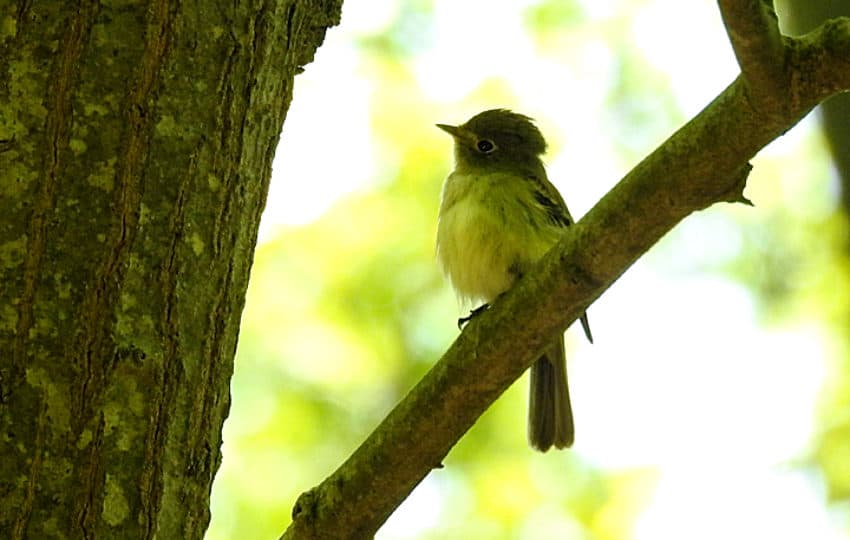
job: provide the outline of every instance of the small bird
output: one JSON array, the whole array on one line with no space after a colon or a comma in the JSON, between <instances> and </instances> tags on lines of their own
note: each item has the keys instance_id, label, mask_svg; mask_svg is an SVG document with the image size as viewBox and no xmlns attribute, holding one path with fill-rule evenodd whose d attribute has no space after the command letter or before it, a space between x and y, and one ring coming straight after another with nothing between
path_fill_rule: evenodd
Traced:
<instances>
[{"instance_id":1,"label":"small bird","mask_svg":"<svg viewBox=\"0 0 850 540\"><path fill-rule=\"evenodd\" d=\"M459 297L468 301L484 301L483 305L458 321L460 325L482 311L516 283L564 234L573 221L562 197L548 179L541 158L546 149L544 137L529 117L503 109L492 109L479 113L460 126L436 124L454 138L455 168L443 184L437 235L437 259ZM567 382L563 336L559 336L531 367L528 421L528 440L532 448L544 452L553 446L564 449L574 442L574 425ZM592 337L585 312L580 318L584 331L591 344Z\"/></svg>"}]
</instances>

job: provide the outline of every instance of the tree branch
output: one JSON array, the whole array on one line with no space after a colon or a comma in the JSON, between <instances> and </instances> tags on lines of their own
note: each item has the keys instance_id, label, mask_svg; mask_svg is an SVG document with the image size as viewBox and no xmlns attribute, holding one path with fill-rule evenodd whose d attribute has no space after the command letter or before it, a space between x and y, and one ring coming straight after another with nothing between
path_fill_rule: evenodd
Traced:
<instances>
[{"instance_id":1,"label":"tree branch","mask_svg":"<svg viewBox=\"0 0 850 540\"><path fill-rule=\"evenodd\" d=\"M786 51L779 28L777 16L771 0L717 0L721 15L743 76L753 92L770 96L783 96L786 79L785 60L784 56Z\"/></svg>"},{"instance_id":2,"label":"tree branch","mask_svg":"<svg viewBox=\"0 0 850 540\"><path fill-rule=\"evenodd\" d=\"M801 39L773 38L775 21L768 26L751 1L740 16L731 2L720 1L744 72L705 109L624 177L537 266L485 313L470 323L444 356L341 467L317 487L301 495L293 510L293 522L281 538L369 538L409 493L433 468L438 468L450 449L495 399L528 368L554 336L562 332L638 258L688 214L721 201L742 202L749 161L760 149L795 125L813 106L835 92L850 89L850 19L833 20ZM786 101L752 99L760 85L774 85L780 65ZM740 23L728 19L739 16L748 20ZM777 52L774 42L783 45Z\"/></svg>"}]
</instances>

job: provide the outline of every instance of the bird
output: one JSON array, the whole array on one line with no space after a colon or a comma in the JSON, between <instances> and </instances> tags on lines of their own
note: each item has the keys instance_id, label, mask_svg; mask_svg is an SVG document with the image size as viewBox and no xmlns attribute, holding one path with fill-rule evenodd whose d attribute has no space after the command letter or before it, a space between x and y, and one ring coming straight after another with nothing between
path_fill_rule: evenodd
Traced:
<instances>
[{"instance_id":1,"label":"bird","mask_svg":"<svg viewBox=\"0 0 850 540\"><path fill-rule=\"evenodd\" d=\"M505 109L490 109L477 114L461 125L436 124L453 138L455 165L443 184L439 209L436 245L437 261L461 301L484 302L468 316L459 319L459 326L483 311L516 283L569 229L574 222L562 196L548 178L541 157L548 147L543 135L530 117ZM574 443L575 431L567 377L563 335L559 335L531 366L527 434L529 446L544 453L553 447L560 449L569 447ZM586 312L580 318L587 340L593 342Z\"/></svg>"}]
</instances>

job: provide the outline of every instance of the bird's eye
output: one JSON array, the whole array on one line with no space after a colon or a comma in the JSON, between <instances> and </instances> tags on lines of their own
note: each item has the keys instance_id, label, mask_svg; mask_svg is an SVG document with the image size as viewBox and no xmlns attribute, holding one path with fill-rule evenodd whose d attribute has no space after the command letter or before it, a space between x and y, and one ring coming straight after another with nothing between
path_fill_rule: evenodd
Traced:
<instances>
[{"instance_id":1,"label":"bird's eye","mask_svg":"<svg viewBox=\"0 0 850 540\"><path fill-rule=\"evenodd\" d=\"M495 144L488 140L484 139L477 142L476 146L477 146L478 151L485 154L490 153L496 149Z\"/></svg>"}]
</instances>

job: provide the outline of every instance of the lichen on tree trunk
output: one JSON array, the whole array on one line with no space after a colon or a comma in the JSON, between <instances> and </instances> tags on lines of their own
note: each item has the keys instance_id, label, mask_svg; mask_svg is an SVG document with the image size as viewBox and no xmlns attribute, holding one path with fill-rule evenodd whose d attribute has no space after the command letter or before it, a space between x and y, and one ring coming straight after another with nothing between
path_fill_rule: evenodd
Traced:
<instances>
[{"instance_id":1,"label":"lichen on tree trunk","mask_svg":"<svg viewBox=\"0 0 850 540\"><path fill-rule=\"evenodd\" d=\"M114 537L201 538L208 523L210 487L220 461L221 427L229 409L229 385L241 311L274 151L291 97L294 76L311 60L328 27L338 22L341 0L318 2L117 3L22 1L4 4L0 15L0 358L0 529L13 538Z\"/></svg>"}]
</instances>

